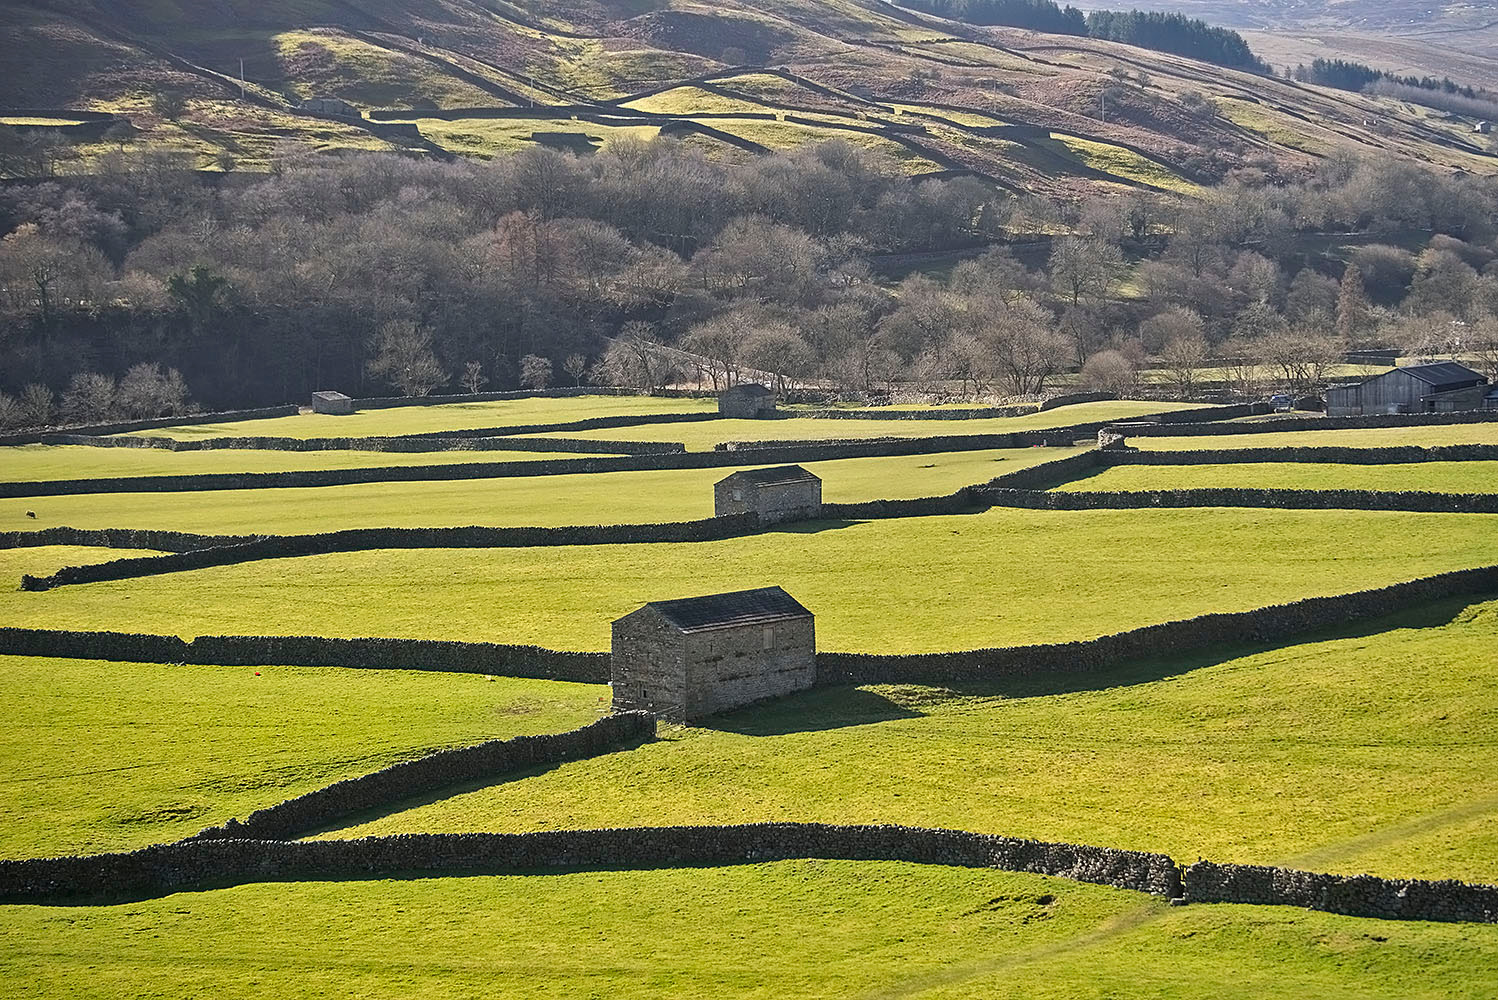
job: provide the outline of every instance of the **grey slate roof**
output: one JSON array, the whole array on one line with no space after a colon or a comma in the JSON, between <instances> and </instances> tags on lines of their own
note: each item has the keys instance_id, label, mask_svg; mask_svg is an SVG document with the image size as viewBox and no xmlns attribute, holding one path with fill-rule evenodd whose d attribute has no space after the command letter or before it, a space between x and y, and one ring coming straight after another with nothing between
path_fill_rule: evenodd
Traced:
<instances>
[{"instance_id":1,"label":"grey slate roof","mask_svg":"<svg viewBox=\"0 0 1498 1000\"><path fill-rule=\"evenodd\" d=\"M1439 362L1430 364L1402 367L1395 370L1406 374L1437 389L1449 388L1462 388L1486 382L1486 378L1471 368L1456 362Z\"/></svg>"},{"instance_id":2,"label":"grey slate roof","mask_svg":"<svg viewBox=\"0 0 1498 1000\"><path fill-rule=\"evenodd\" d=\"M729 593L665 601L650 602L647 606L658 612L672 625L685 634L715 629L772 624L776 622L813 617L812 613L777 586Z\"/></svg>"},{"instance_id":3,"label":"grey slate roof","mask_svg":"<svg viewBox=\"0 0 1498 1000\"><path fill-rule=\"evenodd\" d=\"M820 482L819 477L798 465L744 470L732 474L719 482L735 480L751 483L756 486L781 485L804 482Z\"/></svg>"},{"instance_id":4,"label":"grey slate roof","mask_svg":"<svg viewBox=\"0 0 1498 1000\"><path fill-rule=\"evenodd\" d=\"M722 391L726 394L771 395L773 395L773 391L767 387L757 383L739 383Z\"/></svg>"}]
</instances>

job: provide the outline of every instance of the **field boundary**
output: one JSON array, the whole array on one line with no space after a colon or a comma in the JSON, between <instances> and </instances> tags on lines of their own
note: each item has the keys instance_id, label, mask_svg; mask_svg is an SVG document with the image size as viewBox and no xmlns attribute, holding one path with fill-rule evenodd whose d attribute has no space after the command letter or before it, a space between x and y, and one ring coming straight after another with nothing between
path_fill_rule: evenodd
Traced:
<instances>
[{"instance_id":1,"label":"field boundary","mask_svg":"<svg viewBox=\"0 0 1498 1000\"><path fill-rule=\"evenodd\" d=\"M988 506L1061 511L1116 509L1174 509L1218 507L1311 510L1352 510L1433 513L1498 514L1498 494L1462 494L1414 491L1261 489L1233 487L1162 490L1109 491L1078 491L1028 490L979 487L972 489L973 497Z\"/></svg>"},{"instance_id":2,"label":"field boundary","mask_svg":"<svg viewBox=\"0 0 1498 1000\"><path fill-rule=\"evenodd\" d=\"M735 865L802 859L900 862L1037 874L1155 895L1183 903L1244 903L1295 906L1350 916L1390 919L1489 923L1498 921L1498 886L1429 880L1347 876L1203 861L1183 867L1164 854L921 827L781 822L722 826L645 827L517 833L415 834L322 841L203 839L149 847L132 852L73 857L0 861L0 902L45 903L157 898L172 893L263 882L404 877L451 877Z\"/></svg>"},{"instance_id":3,"label":"field boundary","mask_svg":"<svg viewBox=\"0 0 1498 1000\"><path fill-rule=\"evenodd\" d=\"M480 781L531 768L584 759L627 748L652 739L656 731L655 717L642 711L610 714L582 727L562 733L522 736L434 752L353 778L342 780L251 813L243 822L232 818L221 826L203 829L188 841L293 839L372 810L391 807L407 800L469 782Z\"/></svg>"},{"instance_id":4,"label":"field boundary","mask_svg":"<svg viewBox=\"0 0 1498 1000\"><path fill-rule=\"evenodd\" d=\"M35 431L0 435L0 446L42 444L46 437L57 434L107 435L178 426L194 426L200 424L230 422L254 419L267 419L299 415L300 409L296 404L254 409L197 414L178 417L168 417L102 424L82 425L67 425Z\"/></svg>"},{"instance_id":5,"label":"field boundary","mask_svg":"<svg viewBox=\"0 0 1498 1000\"><path fill-rule=\"evenodd\" d=\"M1134 662L1225 647L1262 644L1388 616L1443 599L1498 594L1498 565L1442 573L1347 594L1315 597L1238 612L1217 612L1071 642L927 653L889 654L818 651L815 685L819 687L888 683L981 682L1041 674L1074 674L1108 670ZM465 672L607 684L610 670L608 652L553 651L541 647L439 640L273 636L198 637L188 642L176 636L130 633L0 627L0 654L198 665L313 666Z\"/></svg>"},{"instance_id":6,"label":"field boundary","mask_svg":"<svg viewBox=\"0 0 1498 1000\"><path fill-rule=\"evenodd\" d=\"M1152 424L1144 417L1138 419L1145 422L1117 421L1121 433L1129 437L1204 436L1293 432L1313 430L1364 429L1394 428L1498 422L1498 411L1474 410L1444 413L1396 414L1378 414L1347 416L1287 417L1244 423L1213 423L1210 429L1187 430L1176 424Z\"/></svg>"},{"instance_id":7,"label":"field boundary","mask_svg":"<svg viewBox=\"0 0 1498 1000\"><path fill-rule=\"evenodd\" d=\"M223 450L263 450L288 452L360 451L394 453L434 453L460 451L518 451L637 455L664 454L685 452L685 444L670 442L627 441L533 437L515 438L499 436L481 437L463 435L320 438L304 438L251 436L186 440L167 437L129 436L96 437L85 435L50 435L42 444L107 448L155 449L176 452Z\"/></svg>"}]
</instances>

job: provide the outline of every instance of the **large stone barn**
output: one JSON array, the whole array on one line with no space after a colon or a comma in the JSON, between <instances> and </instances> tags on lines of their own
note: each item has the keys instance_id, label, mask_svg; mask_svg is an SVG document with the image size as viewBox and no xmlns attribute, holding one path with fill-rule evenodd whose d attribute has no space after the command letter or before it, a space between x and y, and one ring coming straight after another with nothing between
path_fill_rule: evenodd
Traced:
<instances>
[{"instance_id":1,"label":"large stone barn","mask_svg":"<svg viewBox=\"0 0 1498 1000\"><path fill-rule=\"evenodd\" d=\"M676 722L688 722L757 701L811 688L816 674L814 615L779 587L771 587L730 593L650 603L613 622L611 662L612 703L614 711L643 710Z\"/></svg>"},{"instance_id":2,"label":"large stone barn","mask_svg":"<svg viewBox=\"0 0 1498 1000\"><path fill-rule=\"evenodd\" d=\"M754 383L742 383L724 390L718 394L718 408L721 416L731 418L746 418L751 419L772 416L776 410L775 394L770 388Z\"/></svg>"},{"instance_id":3,"label":"large stone barn","mask_svg":"<svg viewBox=\"0 0 1498 1000\"><path fill-rule=\"evenodd\" d=\"M1481 409L1488 391L1488 379L1478 372L1458 362L1440 362L1396 368L1353 385L1330 387L1326 394L1328 416L1405 413L1442 412Z\"/></svg>"},{"instance_id":4,"label":"large stone barn","mask_svg":"<svg viewBox=\"0 0 1498 1000\"><path fill-rule=\"evenodd\" d=\"M822 482L819 477L797 465L738 471L716 483L714 488L715 516L752 512L758 514L762 523L815 519L820 516L822 501Z\"/></svg>"}]
</instances>

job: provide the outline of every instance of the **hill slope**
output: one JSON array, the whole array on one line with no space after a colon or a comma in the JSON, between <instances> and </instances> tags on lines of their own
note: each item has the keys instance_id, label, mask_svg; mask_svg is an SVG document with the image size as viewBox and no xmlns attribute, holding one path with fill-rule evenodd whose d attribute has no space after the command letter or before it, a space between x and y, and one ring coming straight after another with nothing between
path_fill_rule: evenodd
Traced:
<instances>
[{"instance_id":1,"label":"hill slope","mask_svg":"<svg viewBox=\"0 0 1498 1000\"><path fill-rule=\"evenodd\" d=\"M0 94L0 107L122 113L139 132L131 139L80 143L84 164L116 147L182 149L204 167L216 162L257 169L287 140L322 148L397 148L486 156L544 141L584 150L618 138L676 134L722 157L837 138L889 152L913 173L969 170L1016 189L1061 193L1099 184L1187 191L1245 165L1292 174L1341 149L1397 153L1440 168L1492 172L1498 162L1475 137L1421 109L1239 72L1108 42L952 23L873 0L728 0L709 6L682 0L267 0L222 0L201 6L180 0L21 0L0 12L0 28L16 39ZM298 104L311 96L339 97L373 114L357 122L310 116ZM164 107L162 92L184 95L185 108Z\"/></svg>"}]
</instances>

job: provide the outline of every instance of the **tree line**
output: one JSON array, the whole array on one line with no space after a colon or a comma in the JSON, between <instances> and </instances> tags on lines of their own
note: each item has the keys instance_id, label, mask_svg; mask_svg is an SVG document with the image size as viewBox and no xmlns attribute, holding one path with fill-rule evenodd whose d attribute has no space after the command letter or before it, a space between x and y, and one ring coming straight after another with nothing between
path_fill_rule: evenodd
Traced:
<instances>
[{"instance_id":1,"label":"tree line","mask_svg":"<svg viewBox=\"0 0 1498 1000\"><path fill-rule=\"evenodd\" d=\"M686 144L619 142L588 158L535 149L485 163L439 163L383 154L286 159L270 174L211 183L146 158L97 176L3 189L0 201L0 422L11 427L296 402L325 387L360 396L582 384L719 387L747 378L865 393L912 385L950 393L1036 396L1064 380L1131 392L1160 364L1182 373L1239 358L1286 386L1309 390L1349 346L1398 344L1414 354L1478 356L1498 308L1498 185L1490 178L1438 175L1393 158L1332 157L1299 183L1249 168L1195 199L1132 191L1059 202L1007 195L970 179L911 182L892 161L840 141L740 163L712 161ZM881 279L875 266L883 256L966 249L969 259L935 272Z\"/></svg>"},{"instance_id":2,"label":"tree line","mask_svg":"<svg viewBox=\"0 0 1498 1000\"><path fill-rule=\"evenodd\" d=\"M1086 13L1071 5L1063 7L1052 0L899 0L902 6L966 23L1017 27L1044 32L1098 38L1188 57L1226 67L1262 73L1269 71L1238 32L1175 13L1097 10Z\"/></svg>"}]
</instances>

